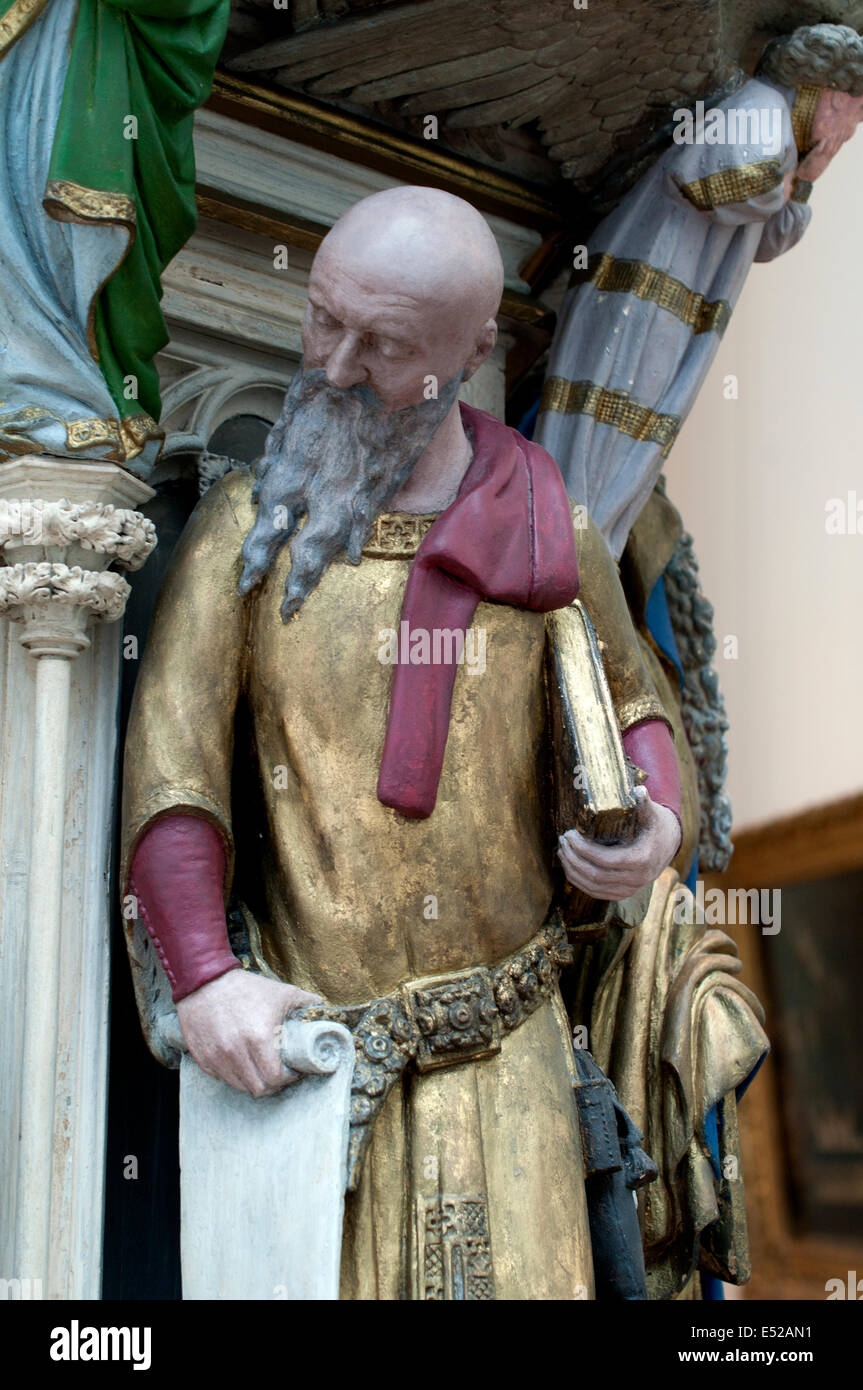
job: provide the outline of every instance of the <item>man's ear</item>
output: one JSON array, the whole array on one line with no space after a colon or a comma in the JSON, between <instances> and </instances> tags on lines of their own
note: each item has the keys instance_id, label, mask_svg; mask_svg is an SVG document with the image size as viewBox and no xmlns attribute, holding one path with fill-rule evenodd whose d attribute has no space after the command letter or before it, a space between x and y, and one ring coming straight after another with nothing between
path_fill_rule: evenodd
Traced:
<instances>
[{"instance_id":1,"label":"man's ear","mask_svg":"<svg viewBox=\"0 0 863 1390\"><path fill-rule=\"evenodd\" d=\"M498 334L497 321L491 317L483 326L477 338L474 350L467 362L463 374L463 380L469 379L490 355L496 344Z\"/></svg>"}]
</instances>

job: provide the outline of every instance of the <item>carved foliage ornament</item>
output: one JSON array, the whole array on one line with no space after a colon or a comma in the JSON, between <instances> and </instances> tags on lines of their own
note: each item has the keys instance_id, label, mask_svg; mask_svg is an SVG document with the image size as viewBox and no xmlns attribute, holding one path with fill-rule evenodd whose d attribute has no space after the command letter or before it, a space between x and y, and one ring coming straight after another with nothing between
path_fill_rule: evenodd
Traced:
<instances>
[{"instance_id":1,"label":"carved foliage ornament","mask_svg":"<svg viewBox=\"0 0 863 1390\"><path fill-rule=\"evenodd\" d=\"M45 561L22 564L0 568L0 612L14 620L24 617L26 609L58 603L88 610L95 617L108 622L116 621L122 614L131 589L120 575L109 572L99 572Z\"/></svg>"},{"instance_id":2,"label":"carved foliage ornament","mask_svg":"<svg viewBox=\"0 0 863 1390\"><path fill-rule=\"evenodd\" d=\"M120 567L129 570L139 570L157 543L154 524L139 512L94 502L73 504L66 500L55 501L0 499L0 547L9 550L26 546L65 546L73 544L109 557Z\"/></svg>"}]
</instances>

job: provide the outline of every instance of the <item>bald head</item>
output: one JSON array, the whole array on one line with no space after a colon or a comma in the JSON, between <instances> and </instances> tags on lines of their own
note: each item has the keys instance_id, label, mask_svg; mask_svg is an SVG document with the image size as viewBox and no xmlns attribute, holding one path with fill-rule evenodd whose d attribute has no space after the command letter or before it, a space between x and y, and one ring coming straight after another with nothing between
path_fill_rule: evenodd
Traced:
<instances>
[{"instance_id":1,"label":"bald head","mask_svg":"<svg viewBox=\"0 0 863 1390\"><path fill-rule=\"evenodd\" d=\"M307 366L324 369L332 386L368 385L389 410L412 406L428 398L428 378L443 384L470 377L493 349L496 339L495 317L503 288L503 266L495 238L483 217L467 202L442 191L419 187L402 187L380 192L358 202L341 217L321 243L310 273L308 306L303 325L304 354Z\"/></svg>"},{"instance_id":2,"label":"bald head","mask_svg":"<svg viewBox=\"0 0 863 1390\"><path fill-rule=\"evenodd\" d=\"M398 188L362 200L337 222L320 246L311 271L302 332L304 360L290 387L279 423L269 436L255 485L256 519L244 543L243 594L261 582L286 543L292 556L281 613L286 621L297 611L336 555L344 551L357 564L375 518L403 493L417 468L423 471L409 511L438 509L454 496L471 456L456 398L462 381L473 374L494 348L503 269L497 245L484 219L466 201L425 188Z\"/></svg>"},{"instance_id":3,"label":"bald head","mask_svg":"<svg viewBox=\"0 0 863 1390\"><path fill-rule=\"evenodd\" d=\"M450 308L457 306L480 324L497 313L503 288L503 265L496 241L484 217L465 200L437 189L410 186L388 189L359 201L335 223L318 252L326 264L336 261L359 276L384 280L394 292L425 299L434 299Z\"/></svg>"}]
</instances>

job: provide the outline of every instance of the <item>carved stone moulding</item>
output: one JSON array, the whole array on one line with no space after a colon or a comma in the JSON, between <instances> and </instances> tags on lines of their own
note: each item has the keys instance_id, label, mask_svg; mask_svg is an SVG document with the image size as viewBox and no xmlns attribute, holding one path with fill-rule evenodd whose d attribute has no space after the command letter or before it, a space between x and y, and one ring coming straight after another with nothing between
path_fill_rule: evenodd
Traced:
<instances>
[{"instance_id":1,"label":"carved stone moulding","mask_svg":"<svg viewBox=\"0 0 863 1390\"><path fill-rule=\"evenodd\" d=\"M68 500L20 499L0 498L0 546L4 551L61 547L68 552L75 547L87 553L88 560L104 559L105 563L113 562L123 569L136 570L143 564L155 545L155 530L153 523L136 511L98 502L73 503Z\"/></svg>"},{"instance_id":2,"label":"carved stone moulding","mask_svg":"<svg viewBox=\"0 0 863 1390\"><path fill-rule=\"evenodd\" d=\"M24 625L20 640L32 655L74 657L90 645L86 630L93 621L112 622L121 617L131 589L123 577L108 568L138 570L157 544L154 523L124 503L148 500L152 489L114 465L26 455L0 471L0 553L7 564L0 571L0 614Z\"/></svg>"},{"instance_id":3,"label":"carved stone moulding","mask_svg":"<svg viewBox=\"0 0 863 1390\"><path fill-rule=\"evenodd\" d=\"M19 641L34 655L58 655L75 656L90 644L85 631L91 620L113 622L121 617L130 592L129 584L119 575L44 561L12 565L0 570L0 613L25 625Z\"/></svg>"}]
</instances>

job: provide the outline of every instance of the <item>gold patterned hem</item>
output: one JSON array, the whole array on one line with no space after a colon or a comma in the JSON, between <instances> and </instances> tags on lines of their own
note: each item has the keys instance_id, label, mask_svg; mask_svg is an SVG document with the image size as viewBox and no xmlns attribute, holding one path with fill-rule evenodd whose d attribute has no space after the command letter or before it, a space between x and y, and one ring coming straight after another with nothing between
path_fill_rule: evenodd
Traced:
<instances>
[{"instance_id":1,"label":"gold patterned hem","mask_svg":"<svg viewBox=\"0 0 863 1390\"><path fill-rule=\"evenodd\" d=\"M164 437L164 432L149 414L142 413L120 419L85 419L66 421L67 447L74 452L84 449L106 445L112 446L112 453L106 456L112 461L122 463L140 454L149 439Z\"/></svg>"},{"instance_id":2,"label":"gold patterned hem","mask_svg":"<svg viewBox=\"0 0 863 1390\"><path fill-rule=\"evenodd\" d=\"M5 459L44 452L44 445L30 441L25 434L19 433L30 424L60 418L43 406L30 405L0 415L0 459Z\"/></svg>"},{"instance_id":3,"label":"gold patterned hem","mask_svg":"<svg viewBox=\"0 0 863 1390\"><path fill-rule=\"evenodd\" d=\"M801 158L807 154L813 145L812 128L817 107L823 89L819 86L805 85L797 89L791 115L792 129L798 154Z\"/></svg>"},{"instance_id":4,"label":"gold patterned hem","mask_svg":"<svg viewBox=\"0 0 863 1390\"><path fill-rule=\"evenodd\" d=\"M50 180L46 186L43 202L44 208L55 220L78 223L97 223L102 222L123 223L133 234L136 226L137 211L135 201L123 194L90 188L70 181Z\"/></svg>"},{"instance_id":5,"label":"gold patterned hem","mask_svg":"<svg viewBox=\"0 0 863 1390\"><path fill-rule=\"evenodd\" d=\"M119 422L120 434L127 460L140 454L148 442L153 439L164 439L164 431L155 419L145 412L121 418Z\"/></svg>"},{"instance_id":6,"label":"gold patterned hem","mask_svg":"<svg viewBox=\"0 0 863 1390\"><path fill-rule=\"evenodd\" d=\"M782 183L782 176L779 162L775 160L764 160L721 170L681 186L680 191L697 210L707 212L729 204L742 203L768 192Z\"/></svg>"},{"instance_id":7,"label":"gold patterned hem","mask_svg":"<svg viewBox=\"0 0 863 1390\"><path fill-rule=\"evenodd\" d=\"M0 20L0 60L39 17L49 0L17 0Z\"/></svg>"},{"instance_id":8,"label":"gold patterned hem","mask_svg":"<svg viewBox=\"0 0 863 1390\"><path fill-rule=\"evenodd\" d=\"M150 414L142 413L121 419L105 419L95 418L67 420L45 407L33 405L0 416L0 458L43 453L46 446L20 432L30 425L52 421L64 424L66 433L66 448L72 453L95 447L110 446L110 452L101 456L112 462L123 463L141 453L149 439L164 437L164 432Z\"/></svg>"},{"instance_id":9,"label":"gold patterned hem","mask_svg":"<svg viewBox=\"0 0 863 1390\"><path fill-rule=\"evenodd\" d=\"M95 310L102 291L128 253L136 237L137 208L134 199L119 193L89 188L71 181L51 180L47 183L42 206L55 221L84 225L124 226L128 234L128 240L123 253L93 294L88 308L87 335L90 352L94 361L99 362L98 346L95 334Z\"/></svg>"},{"instance_id":10,"label":"gold patterned hem","mask_svg":"<svg viewBox=\"0 0 863 1390\"><path fill-rule=\"evenodd\" d=\"M598 423L608 425L641 442L648 442L661 445L663 458L668 456L682 424L678 416L670 414L662 414L645 405L633 401L627 391L610 390L588 381L571 381L561 377L551 377L545 383L540 403L540 410L566 414L581 414L592 416Z\"/></svg>"},{"instance_id":11,"label":"gold patterned hem","mask_svg":"<svg viewBox=\"0 0 863 1390\"><path fill-rule=\"evenodd\" d=\"M404 559L413 557L438 514L384 513L377 517L362 552L364 557L384 559Z\"/></svg>"},{"instance_id":12,"label":"gold patterned hem","mask_svg":"<svg viewBox=\"0 0 863 1390\"><path fill-rule=\"evenodd\" d=\"M590 257L586 269L574 273L573 284L591 283L597 291L631 294L645 301L653 302L673 315L698 334L714 330L721 338L731 317L731 306L725 300L707 301L704 296L690 289L682 282L646 262L618 259L609 253L599 253Z\"/></svg>"}]
</instances>

